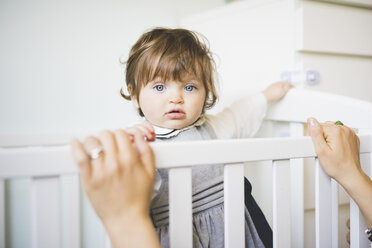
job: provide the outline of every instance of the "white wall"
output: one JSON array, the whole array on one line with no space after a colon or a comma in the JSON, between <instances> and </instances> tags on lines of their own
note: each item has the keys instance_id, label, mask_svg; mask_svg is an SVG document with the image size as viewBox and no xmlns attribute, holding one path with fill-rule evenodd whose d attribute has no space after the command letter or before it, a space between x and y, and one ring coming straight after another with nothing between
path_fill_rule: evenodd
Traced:
<instances>
[{"instance_id":1,"label":"white wall","mask_svg":"<svg viewBox=\"0 0 372 248\"><path fill-rule=\"evenodd\" d=\"M64 133L95 132L100 129L121 127L134 120L137 116L130 103L119 96L119 89L124 83L124 68L119 62L120 55L126 59L130 48L144 31L156 26L164 26L173 27L177 26L178 20L184 16L224 4L223 0L196 1L169 0L151 1L142 0L128 1L51 1L43 0L33 1L19 0L17 1L0 1L0 34L1 38L0 55L0 136L17 134Z\"/></svg>"},{"instance_id":2,"label":"white wall","mask_svg":"<svg viewBox=\"0 0 372 248\"><path fill-rule=\"evenodd\" d=\"M156 26L174 27L178 25L178 20L186 15L223 5L224 0L164 0L152 1L148 0L96 1L52 1L42 0L32 1L20 0L14 1L0 0L0 145L18 145L51 141L47 134L53 133L57 140L51 140L57 143L69 141L71 134L94 133L101 129L122 127L136 119L137 115L130 103L120 97L119 91L124 82L124 69L119 62L120 56L127 57L130 48L144 31ZM29 199L29 179L20 179L6 184L7 206L7 247L29 247L29 213L28 209ZM86 211L82 217L86 223L81 243L83 247L98 247L102 237L97 237L97 219L92 211ZM81 204L88 205L84 197Z\"/></svg>"}]
</instances>

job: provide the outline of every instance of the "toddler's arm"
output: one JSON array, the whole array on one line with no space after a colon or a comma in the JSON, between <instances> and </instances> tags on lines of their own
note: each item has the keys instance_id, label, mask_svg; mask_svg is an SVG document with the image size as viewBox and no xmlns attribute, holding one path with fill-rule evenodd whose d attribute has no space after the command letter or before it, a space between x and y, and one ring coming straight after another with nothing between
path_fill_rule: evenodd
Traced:
<instances>
[{"instance_id":1,"label":"toddler's arm","mask_svg":"<svg viewBox=\"0 0 372 248\"><path fill-rule=\"evenodd\" d=\"M272 103L277 101L284 97L291 88L293 88L293 85L287 82L278 82L272 84L268 87L262 92L266 98L266 99L268 103Z\"/></svg>"},{"instance_id":2,"label":"toddler's arm","mask_svg":"<svg viewBox=\"0 0 372 248\"><path fill-rule=\"evenodd\" d=\"M207 115L208 121L213 128L219 139L242 138L252 137L257 132L266 113L267 104L280 100L293 87L290 83L284 82L278 82L271 85L259 94L248 96L241 99L237 100L231 105L216 115Z\"/></svg>"},{"instance_id":3,"label":"toddler's arm","mask_svg":"<svg viewBox=\"0 0 372 248\"><path fill-rule=\"evenodd\" d=\"M146 122L138 124L132 126L125 129L125 132L129 134L130 139L133 141L134 136L138 133L148 141L154 141L156 137L156 135L153 127L150 123Z\"/></svg>"}]
</instances>

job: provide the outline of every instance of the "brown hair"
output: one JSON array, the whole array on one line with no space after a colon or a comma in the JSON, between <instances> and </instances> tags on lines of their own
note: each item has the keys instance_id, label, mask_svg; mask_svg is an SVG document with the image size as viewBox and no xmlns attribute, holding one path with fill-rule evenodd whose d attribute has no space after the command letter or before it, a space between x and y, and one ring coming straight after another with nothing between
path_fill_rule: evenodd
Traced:
<instances>
[{"instance_id":1,"label":"brown hair","mask_svg":"<svg viewBox=\"0 0 372 248\"><path fill-rule=\"evenodd\" d=\"M215 64L208 46L199 39L199 36L206 40L203 36L198 35L191 31L184 29L155 28L143 34L133 46L130 51L128 59L126 63L126 82L129 95L125 95L122 89L120 90L121 96L130 101L132 96L139 100L140 89L148 83L156 79L181 81L187 75L192 75L204 85L206 92L206 98L203 110L208 109L214 106L218 98L216 89L214 76L215 70ZM140 116L144 116L140 109Z\"/></svg>"}]
</instances>

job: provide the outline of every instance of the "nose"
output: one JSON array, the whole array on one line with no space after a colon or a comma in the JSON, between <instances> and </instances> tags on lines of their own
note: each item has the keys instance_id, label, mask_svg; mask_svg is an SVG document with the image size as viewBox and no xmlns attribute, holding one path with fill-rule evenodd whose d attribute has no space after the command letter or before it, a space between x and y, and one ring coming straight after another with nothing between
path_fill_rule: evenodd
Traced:
<instances>
[{"instance_id":1,"label":"nose","mask_svg":"<svg viewBox=\"0 0 372 248\"><path fill-rule=\"evenodd\" d=\"M170 97L169 102L175 104L183 104L184 102L182 94L180 92L176 91L175 93L174 91Z\"/></svg>"}]
</instances>

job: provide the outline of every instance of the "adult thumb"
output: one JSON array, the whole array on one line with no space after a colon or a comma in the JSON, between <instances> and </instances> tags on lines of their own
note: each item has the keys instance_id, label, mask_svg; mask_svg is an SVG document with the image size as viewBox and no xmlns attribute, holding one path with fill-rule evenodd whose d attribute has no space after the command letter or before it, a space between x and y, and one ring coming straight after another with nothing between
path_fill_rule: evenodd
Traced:
<instances>
[{"instance_id":1,"label":"adult thumb","mask_svg":"<svg viewBox=\"0 0 372 248\"><path fill-rule=\"evenodd\" d=\"M308 132L311 137L314 144L315 150L315 151L318 155L323 153L324 150L325 152L327 148L327 144L325 140L323 130L319 123L316 119L311 117L307 119L308 128Z\"/></svg>"}]
</instances>

